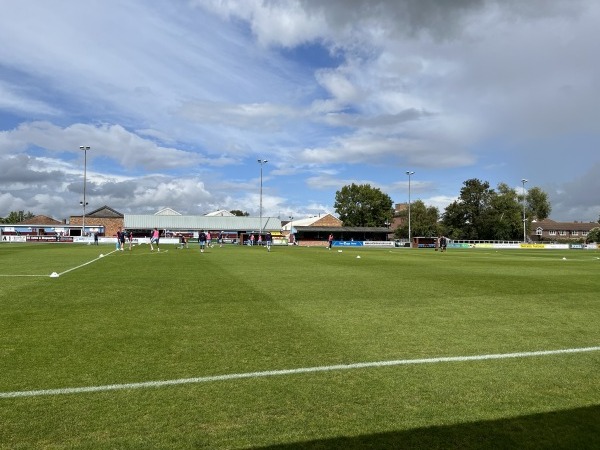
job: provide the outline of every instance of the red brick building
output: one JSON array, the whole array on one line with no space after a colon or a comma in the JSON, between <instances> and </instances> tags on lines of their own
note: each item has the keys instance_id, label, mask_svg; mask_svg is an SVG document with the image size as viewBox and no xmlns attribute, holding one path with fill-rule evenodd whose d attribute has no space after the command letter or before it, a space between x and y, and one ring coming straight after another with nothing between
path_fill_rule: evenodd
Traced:
<instances>
[{"instance_id":1,"label":"red brick building","mask_svg":"<svg viewBox=\"0 0 600 450\"><path fill-rule=\"evenodd\" d=\"M85 214L85 223L86 233L98 232L100 236L110 237L115 236L118 229L124 227L124 215L106 205L93 211ZM71 216L68 224L72 227L77 227L81 228L82 224L82 216Z\"/></svg>"},{"instance_id":2,"label":"red brick building","mask_svg":"<svg viewBox=\"0 0 600 450\"><path fill-rule=\"evenodd\" d=\"M559 222L549 219L545 219L538 221L532 221L530 228L530 237L532 241L559 241L564 240L585 241L589 232L593 229L600 227L600 224L596 222Z\"/></svg>"}]
</instances>

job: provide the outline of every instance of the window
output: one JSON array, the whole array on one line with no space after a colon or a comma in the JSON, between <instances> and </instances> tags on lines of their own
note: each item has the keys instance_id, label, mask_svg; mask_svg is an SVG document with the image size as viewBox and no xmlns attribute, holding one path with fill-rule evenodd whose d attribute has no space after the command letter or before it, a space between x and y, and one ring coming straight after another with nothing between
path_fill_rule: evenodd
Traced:
<instances>
[{"instance_id":1,"label":"window","mask_svg":"<svg viewBox=\"0 0 600 450\"><path fill-rule=\"evenodd\" d=\"M571 231L571 235L574 236L576 236L580 233L577 231Z\"/></svg>"},{"instance_id":2,"label":"window","mask_svg":"<svg viewBox=\"0 0 600 450\"><path fill-rule=\"evenodd\" d=\"M555 236L557 234L556 230L550 230L549 233L550 236Z\"/></svg>"},{"instance_id":3,"label":"window","mask_svg":"<svg viewBox=\"0 0 600 450\"><path fill-rule=\"evenodd\" d=\"M536 235L539 236L543 235L543 229L539 227L536 230Z\"/></svg>"},{"instance_id":4,"label":"window","mask_svg":"<svg viewBox=\"0 0 600 450\"><path fill-rule=\"evenodd\" d=\"M567 232L566 234L566 231L562 230L560 232L559 230L559 235L562 236L566 236Z\"/></svg>"}]
</instances>

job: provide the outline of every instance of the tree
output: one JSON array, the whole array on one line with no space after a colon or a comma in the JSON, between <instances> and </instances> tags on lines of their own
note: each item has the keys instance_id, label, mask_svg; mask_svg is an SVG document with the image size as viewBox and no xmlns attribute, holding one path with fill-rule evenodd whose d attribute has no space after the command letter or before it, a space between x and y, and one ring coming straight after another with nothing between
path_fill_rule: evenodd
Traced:
<instances>
[{"instance_id":1,"label":"tree","mask_svg":"<svg viewBox=\"0 0 600 450\"><path fill-rule=\"evenodd\" d=\"M383 193L380 189L371 187L369 184L357 185L353 183L349 186L344 186L341 190L336 192L334 207L340 219L345 226L384 226L390 222L393 214L392 207L393 201L388 195Z\"/></svg>"},{"instance_id":2,"label":"tree","mask_svg":"<svg viewBox=\"0 0 600 450\"><path fill-rule=\"evenodd\" d=\"M516 190L501 182L495 190L490 188L489 183L474 179L465 182L458 200L448 206L443 215L443 222L449 236L455 239L512 240L519 240L523 238L523 200L525 200L526 230L534 218L541 220L549 215L551 208L547 198L547 194L537 187L531 188L525 197L517 194Z\"/></svg>"},{"instance_id":3,"label":"tree","mask_svg":"<svg viewBox=\"0 0 600 450\"><path fill-rule=\"evenodd\" d=\"M29 211L25 213L22 209L21 211L14 211L10 212L8 216L3 219L0 219L0 223L4 223L11 224L19 223L31 219L35 215Z\"/></svg>"},{"instance_id":4,"label":"tree","mask_svg":"<svg viewBox=\"0 0 600 450\"><path fill-rule=\"evenodd\" d=\"M595 227L590 231L586 237L586 241L589 242L593 242L600 243L600 227Z\"/></svg>"},{"instance_id":5,"label":"tree","mask_svg":"<svg viewBox=\"0 0 600 450\"><path fill-rule=\"evenodd\" d=\"M462 206L458 201L454 201L446 207L445 211L442 216L442 226L444 227L446 236L452 239L458 239L463 237L463 230L464 216Z\"/></svg>"},{"instance_id":6,"label":"tree","mask_svg":"<svg viewBox=\"0 0 600 450\"><path fill-rule=\"evenodd\" d=\"M439 220L440 215L438 209L432 206L427 207L421 199L411 203L411 234L414 236L438 236L441 232ZM396 238L408 238L408 209L398 212L397 217L403 218L402 225L397 228L394 234Z\"/></svg>"},{"instance_id":7,"label":"tree","mask_svg":"<svg viewBox=\"0 0 600 450\"><path fill-rule=\"evenodd\" d=\"M247 212L243 212L240 210L231 210L230 213L231 213L235 216L242 217L249 216L249 213Z\"/></svg>"},{"instance_id":8,"label":"tree","mask_svg":"<svg viewBox=\"0 0 600 450\"><path fill-rule=\"evenodd\" d=\"M470 239L485 239L486 231L489 220L485 213L489 210L491 201L494 191L490 187L488 182L484 182L477 179L472 179L465 181L458 200L452 203L448 206L444 215L443 222L447 229L451 231L451 237L455 238Z\"/></svg>"},{"instance_id":9,"label":"tree","mask_svg":"<svg viewBox=\"0 0 600 450\"><path fill-rule=\"evenodd\" d=\"M485 213L486 219L484 226L487 232L482 239L499 240L514 240L522 236L523 230L523 226L521 209L518 200L518 196L516 190L504 183L500 183L491 198L489 210Z\"/></svg>"},{"instance_id":10,"label":"tree","mask_svg":"<svg viewBox=\"0 0 600 450\"><path fill-rule=\"evenodd\" d=\"M551 206L548 200L548 195L538 187L532 187L527 193L525 200L527 217L529 222L534 219L539 220L543 220L550 216L551 210Z\"/></svg>"}]
</instances>

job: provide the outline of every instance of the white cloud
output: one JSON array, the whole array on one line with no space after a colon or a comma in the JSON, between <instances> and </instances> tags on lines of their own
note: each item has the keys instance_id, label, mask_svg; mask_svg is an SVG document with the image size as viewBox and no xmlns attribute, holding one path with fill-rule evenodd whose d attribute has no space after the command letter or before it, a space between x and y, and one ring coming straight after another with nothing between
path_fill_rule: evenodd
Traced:
<instances>
[{"instance_id":1,"label":"white cloud","mask_svg":"<svg viewBox=\"0 0 600 450\"><path fill-rule=\"evenodd\" d=\"M259 43L264 46L277 45L292 47L320 37L323 29L327 26L323 16L317 12L307 11L301 1L293 0L284 2L276 1L247 0L243 2L232 0L196 0L192 2L210 10L224 17L234 16L248 21Z\"/></svg>"},{"instance_id":2,"label":"white cloud","mask_svg":"<svg viewBox=\"0 0 600 450\"><path fill-rule=\"evenodd\" d=\"M94 158L99 157L110 158L126 168L139 167L144 167L148 169L165 168L175 168L183 165L196 164L202 161L207 162L208 158L202 158L198 154L161 146L126 130L122 126L104 124L95 126L86 124L74 124L66 128L62 128L47 122L34 122L30 123L22 123L17 129L0 132L0 154L12 154L25 151L28 147L33 146L44 148L51 152L80 153L79 146L92 144L87 157Z\"/></svg>"},{"instance_id":3,"label":"white cloud","mask_svg":"<svg viewBox=\"0 0 600 450\"><path fill-rule=\"evenodd\" d=\"M20 114L28 114L33 113L51 116L55 116L60 114L59 110L47 104L32 97L30 93L18 86L0 80L0 110L14 111Z\"/></svg>"}]
</instances>

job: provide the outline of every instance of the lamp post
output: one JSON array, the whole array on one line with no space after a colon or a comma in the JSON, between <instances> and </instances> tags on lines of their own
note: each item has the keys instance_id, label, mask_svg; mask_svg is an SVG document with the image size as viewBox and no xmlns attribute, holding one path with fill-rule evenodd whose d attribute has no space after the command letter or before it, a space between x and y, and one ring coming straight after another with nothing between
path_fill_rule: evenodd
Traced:
<instances>
[{"instance_id":1,"label":"lamp post","mask_svg":"<svg viewBox=\"0 0 600 450\"><path fill-rule=\"evenodd\" d=\"M290 229L288 242L290 243L294 243L292 242L293 234L293 216L289 216L290 222Z\"/></svg>"},{"instance_id":2,"label":"lamp post","mask_svg":"<svg viewBox=\"0 0 600 450\"><path fill-rule=\"evenodd\" d=\"M260 234L261 236L263 231L262 220L262 197L263 175L263 165L267 163L269 161L265 159L259 159L257 160L260 165L260 204L259 208L260 224Z\"/></svg>"},{"instance_id":3,"label":"lamp post","mask_svg":"<svg viewBox=\"0 0 600 450\"><path fill-rule=\"evenodd\" d=\"M525 185L528 181L528 180L524 178L520 181L522 181L523 189L522 193L523 197L522 201L523 207L523 242L525 243L527 242L526 235L526 220L525 199L526 196L525 191Z\"/></svg>"},{"instance_id":4,"label":"lamp post","mask_svg":"<svg viewBox=\"0 0 600 450\"><path fill-rule=\"evenodd\" d=\"M412 248L411 229L411 176L415 174L415 172L413 171L405 171L406 175L408 175L408 231L409 247Z\"/></svg>"},{"instance_id":5,"label":"lamp post","mask_svg":"<svg viewBox=\"0 0 600 450\"><path fill-rule=\"evenodd\" d=\"M82 231L81 233L82 239L85 235L85 214L87 202L86 201L86 183L87 161L87 151L90 150L90 146L82 146L78 147L84 152L84 171L83 194L83 201L79 203L83 206L82 225Z\"/></svg>"}]
</instances>

